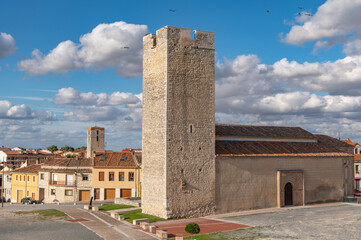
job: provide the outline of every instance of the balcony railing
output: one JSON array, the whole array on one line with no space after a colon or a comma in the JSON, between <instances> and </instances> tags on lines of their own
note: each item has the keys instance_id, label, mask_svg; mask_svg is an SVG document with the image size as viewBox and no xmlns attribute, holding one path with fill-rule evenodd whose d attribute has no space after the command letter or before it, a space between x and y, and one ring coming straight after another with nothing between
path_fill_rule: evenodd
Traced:
<instances>
[{"instance_id":1,"label":"balcony railing","mask_svg":"<svg viewBox=\"0 0 361 240\"><path fill-rule=\"evenodd\" d=\"M49 183L49 185L65 186L75 186L75 183L74 182L66 181L60 181L50 180Z\"/></svg>"}]
</instances>

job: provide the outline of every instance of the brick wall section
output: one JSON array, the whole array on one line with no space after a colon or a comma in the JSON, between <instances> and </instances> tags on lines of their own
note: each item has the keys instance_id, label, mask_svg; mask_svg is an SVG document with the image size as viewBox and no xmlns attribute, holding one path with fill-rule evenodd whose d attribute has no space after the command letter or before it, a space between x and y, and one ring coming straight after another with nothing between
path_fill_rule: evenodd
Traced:
<instances>
[{"instance_id":1,"label":"brick wall section","mask_svg":"<svg viewBox=\"0 0 361 240\"><path fill-rule=\"evenodd\" d=\"M214 96L214 34L209 32L195 31L195 40L190 39L190 30L176 27L165 27L157 31L157 35L151 34L144 37L143 44L143 137L142 141L143 155L142 207L143 212L167 218L199 216L208 215L214 212L215 206L215 184L214 147L215 143Z\"/></svg>"},{"instance_id":2,"label":"brick wall section","mask_svg":"<svg viewBox=\"0 0 361 240\"><path fill-rule=\"evenodd\" d=\"M282 157L268 158L260 157L228 158L216 157L216 199L217 213L237 211L239 210L272 207L277 207L277 170L302 170L304 175L304 192L305 204L316 202L333 201L341 201L344 195L352 195L353 187L352 179L353 177L353 157L319 157L315 158L303 157Z\"/></svg>"}]
</instances>

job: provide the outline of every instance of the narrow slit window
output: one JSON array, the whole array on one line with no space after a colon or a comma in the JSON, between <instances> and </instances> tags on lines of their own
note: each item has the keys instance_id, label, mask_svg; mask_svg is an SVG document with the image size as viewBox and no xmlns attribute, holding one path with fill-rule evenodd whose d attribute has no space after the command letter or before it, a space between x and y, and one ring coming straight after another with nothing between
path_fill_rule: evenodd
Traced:
<instances>
[{"instance_id":1,"label":"narrow slit window","mask_svg":"<svg viewBox=\"0 0 361 240\"><path fill-rule=\"evenodd\" d=\"M193 131L193 125L190 125L190 130L189 128L191 134Z\"/></svg>"}]
</instances>

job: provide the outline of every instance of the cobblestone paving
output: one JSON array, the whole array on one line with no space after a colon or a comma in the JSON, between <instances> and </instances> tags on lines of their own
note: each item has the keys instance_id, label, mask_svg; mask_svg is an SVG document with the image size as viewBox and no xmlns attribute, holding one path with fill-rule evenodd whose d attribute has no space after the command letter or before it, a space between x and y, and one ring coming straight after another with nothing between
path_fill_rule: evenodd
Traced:
<instances>
[{"instance_id":1,"label":"cobblestone paving","mask_svg":"<svg viewBox=\"0 0 361 240\"><path fill-rule=\"evenodd\" d=\"M361 239L361 205L343 204L338 206L327 206L296 208L288 208L287 210L270 213L262 213L251 215L236 216L224 218L224 220L238 222L242 224L250 225L255 227L249 229L233 231L217 234L213 239L301 239L328 239L346 240Z\"/></svg>"}]
</instances>

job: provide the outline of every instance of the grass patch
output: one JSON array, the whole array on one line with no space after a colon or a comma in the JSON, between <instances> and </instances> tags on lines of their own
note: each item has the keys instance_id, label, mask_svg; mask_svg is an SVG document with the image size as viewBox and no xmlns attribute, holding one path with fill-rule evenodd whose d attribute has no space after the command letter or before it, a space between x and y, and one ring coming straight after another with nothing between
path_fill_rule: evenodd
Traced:
<instances>
[{"instance_id":1,"label":"grass patch","mask_svg":"<svg viewBox=\"0 0 361 240\"><path fill-rule=\"evenodd\" d=\"M115 210L119 209L134 208L134 206L119 204L107 204L103 205L99 207L99 211L104 211Z\"/></svg>"},{"instance_id":2,"label":"grass patch","mask_svg":"<svg viewBox=\"0 0 361 240\"><path fill-rule=\"evenodd\" d=\"M54 218L63 219L67 218L67 215L63 212L58 210L52 209L47 209L43 210L25 211L16 211L15 214L22 215L35 215L40 219Z\"/></svg>"},{"instance_id":3,"label":"grass patch","mask_svg":"<svg viewBox=\"0 0 361 240\"><path fill-rule=\"evenodd\" d=\"M257 232L260 229L257 227L254 228L242 229L228 231L198 235L194 236L184 237L184 239L207 240L252 240L268 238L270 236Z\"/></svg>"},{"instance_id":4,"label":"grass patch","mask_svg":"<svg viewBox=\"0 0 361 240\"><path fill-rule=\"evenodd\" d=\"M162 218L151 215L145 214L143 214L141 209L132 211L119 214L124 216L126 221L132 223L134 219L139 219L148 218L149 220L149 222L164 221L168 220L163 218Z\"/></svg>"}]
</instances>

